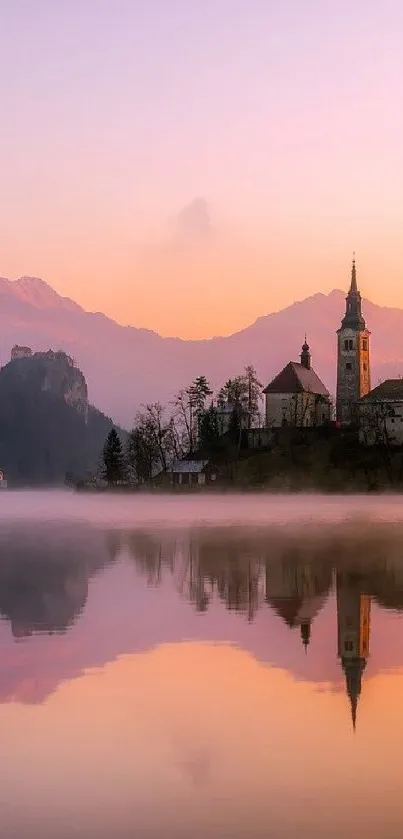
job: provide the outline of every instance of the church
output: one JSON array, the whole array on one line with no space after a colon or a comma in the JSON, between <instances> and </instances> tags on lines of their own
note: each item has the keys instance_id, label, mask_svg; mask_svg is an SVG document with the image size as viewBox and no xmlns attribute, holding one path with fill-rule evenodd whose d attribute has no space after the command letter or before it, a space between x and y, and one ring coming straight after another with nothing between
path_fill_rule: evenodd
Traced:
<instances>
[{"instance_id":1,"label":"church","mask_svg":"<svg viewBox=\"0 0 403 839\"><path fill-rule=\"evenodd\" d=\"M312 367L310 349L305 339L300 356L300 362L290 361L283 369L267 386L264 390L266 405L266 428L278 428L283 426L300 427L315 427L329 422L331 409L329 392Z\"/></svg>"},{"instance_id":2,"label":"church","mask_svg":"<svg viewBox=\"0 0 403 839\"><path fill-rule=\"evenodd\" d=\"M266 410L266 427L274 429L285 426L301 428L312 428L327 424L333 419L331 399L328 389L312 367L310 349L305 338L302 348L299 362L291 361L277 374L264 390ZM353 257L350 285L346 300L345 314L337 331L337 376L336 399L336 419L340 426L359 422L360 401L370 393L370 334L363 317L361 296L357 283L357 273L355 259Z\"/></svg>"}]
</instances>

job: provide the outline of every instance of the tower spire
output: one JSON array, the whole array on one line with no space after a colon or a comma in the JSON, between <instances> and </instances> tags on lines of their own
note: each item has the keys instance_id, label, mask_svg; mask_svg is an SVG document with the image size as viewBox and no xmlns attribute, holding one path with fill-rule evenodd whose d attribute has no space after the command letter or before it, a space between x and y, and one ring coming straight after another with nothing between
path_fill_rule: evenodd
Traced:
<instances>
[{"instance_id":1,"label":"tower spire","mask_svg":"<svg viewBox=\"0 0 403 839\"><path fill-rule=\"evenodd\" d=\"M355 252L353 252L353 256L351 274L351 282L350 287L349 294L358 294L358 289L357 282L356 271Z\"/></svg>"},{"instance_id":2,"label":"tower spire","mask_svg":"<svg viewBox=\"0 0 403 839\"><path fill-rule=\"evenodd\" d=\"M311 621L304 621L301 625L300 632L301 630L301 638L305 649L305 653L307 652L307 648L310 642L311 632Z\"/></svg>"},{"instance_id":3,"label":"tower spire","mask_svg":"<svg viewBox=\"0 0 403 839\"><path fill-rule=\"evenodd\" d=\"M366 664L366 660L362 658L356 658L349 661L345 659L343 663L343 668L346 680L346 690L350 703L352 722L354 733L356 729L356 722L358 702L361 692L361 683L362 677Z\"/></svg>"},{"instance_id":4,"label":"tower spire","mask_svg":"<svg viewBox=\"0 0 403 839\"><path fill-rule=\"evenodd\" d=\"M349 328L355 331L362 331L366 328L361 309L361 297L357 283L357 277L355 257L355 253L354 253L352 262L350 288L346 300L346 312L342 322L342 328Z\"/></svg>"},{"instance_id":5,"label":"tower spire","mask_svg":"<svg viewBox=\"0 0 403 839\"><path fill-rule=\"evenodd\" d=\"M300 359L301 365L305 367L306 369L310 369L311 365L311 355L309 345L307 344L306 333L305 334L305 338L304 343L302 346L302 350L300 355Z\"/></svg>"}]
</instances>

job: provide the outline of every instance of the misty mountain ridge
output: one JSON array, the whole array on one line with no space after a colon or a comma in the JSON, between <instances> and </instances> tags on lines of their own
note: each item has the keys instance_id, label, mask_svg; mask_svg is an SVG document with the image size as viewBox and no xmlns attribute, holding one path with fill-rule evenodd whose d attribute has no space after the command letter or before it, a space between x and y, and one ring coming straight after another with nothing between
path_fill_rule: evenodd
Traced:
<instances>
[{"instance_id":1,"label":"misty mountain ridge","mask_svg":"<svg viewBox=\"0 0 403 839\"><path fill-rule=\"evenodd\" d=\"M13 344L29 345L33 350L60 349L72 356L86 377L91 402L116 421L128 427L141 404L158 400L167 404L179 388L186 385L197 375L205 374L216 389L227 379L241 372L246 364L253 364L264 386L290 360L298 360L305 333L311 348L313 367L333 394L335 390L336 366L336 333L344 313L346 292L334 290L328 294L318 293L276 312L259 317L254 323L229 336L192 340L161 336L152 330L120 325L103 314L88 312L72 300L61 296L47 283L37 278L23 277L14 281L0 278L0 355L2 364L8 362ZM372 335L371 357L372 385L387 377L396 377L403 373L403 310L378 306L363 299L363 313Z\"/></svg>"}]
</instances>

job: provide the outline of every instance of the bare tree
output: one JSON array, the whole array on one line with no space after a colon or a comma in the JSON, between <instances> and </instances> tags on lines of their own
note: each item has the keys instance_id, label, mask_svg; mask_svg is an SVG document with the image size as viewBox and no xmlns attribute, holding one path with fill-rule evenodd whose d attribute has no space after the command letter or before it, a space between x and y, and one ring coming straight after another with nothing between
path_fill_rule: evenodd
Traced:
<instances>
[{"instance_id":1,"label":"bare tree","mask_svg":"<svg viewBox=\"0 0 403 839\"><path fill-rule=\"evenodd\" d=\"M174 413L173 417L175 426L177 443L182 453L187 452L191 452L193 448L192 444L193 438L193 410L189 394L187 389L181 389L175 396L173 401Z\"/></svg>"},{"instance_id":2,"label":"bare tree","mask_svg":"<svg viewBox=\"0 0 403 839\"><path fill-rule=\"evenodd\" d=\"M246 380L247 388L247 399L248 421L248 428L252 427L255 421L259 419L260 413L260 406L263 398L262 393L263 384L259 380L255 368L251 365L245 366L245 374L243 378Z\"/></svg>"},{"instance_id":3,"label":"bare tree","mask_svg":"<svg viewBox=\"0 0 403 839\"><path fill-rule=\"evenodd\" d=\"M196 447L199 435L200 425L201 419L205 410L206 400L213 392L208 381L205 376L197 376L187 388L180 390L174 399L174 419L177 432L177 437L180 442L183 451L191 454Z\"/></svg>"},{"instance_id":4,"label":"bare tree","mask_svg":"<svg viewBox=\"0 0 403 839\"><path fill-rule=\"evenodd\" d=\"M167 471L167 463L168 457L172 454L171 425L170 420L167 421L165 417L165 408L159 402L147 404L145 407L145 415L154 433L155 444L163 471Z\"/></svg>"},{"instance_id":5,"label":"bare tree","mask_svg":"<svg viewBox=\"0 0 403 839\"><path fill-rule=\"evenodd\" d=\"M164 406L158 402L145 405L142 411L138 412L135 419L135 423L129 438L127 457L129 465L134 472L138 480L143 481L151 480L156 470L166 471L170 459L175 455L176 441L172 419L166 419Z\"/></svg>"}]
</instances>

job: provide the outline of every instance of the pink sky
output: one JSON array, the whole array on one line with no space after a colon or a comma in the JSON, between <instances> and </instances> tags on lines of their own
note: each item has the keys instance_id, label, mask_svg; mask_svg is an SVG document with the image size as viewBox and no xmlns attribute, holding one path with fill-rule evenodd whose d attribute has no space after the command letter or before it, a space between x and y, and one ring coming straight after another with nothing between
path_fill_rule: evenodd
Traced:
<instances>
[{"instance_id":1,"label":"pink sky","mask_svg":"<svg viewBox=\"0 0 403 839\"><path fill-rule=\"evenodd\" d=\"M15 4L0 0L0 53L2 125L0 140L0 275L14 278L22 274L41 276L57 290L92 310L101 310L119 321L189 338L230 333L262 315L315 292L347 287L351 253L356 249L361 290L376 302L403 307L401 224L403 120L403 58L401 48L403 9L400 0L357 1L301 0L206 0L202 4L176 0L97 0L96 5L75 0L22 0Z\"/></svg>"}]
</instances>

